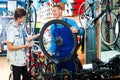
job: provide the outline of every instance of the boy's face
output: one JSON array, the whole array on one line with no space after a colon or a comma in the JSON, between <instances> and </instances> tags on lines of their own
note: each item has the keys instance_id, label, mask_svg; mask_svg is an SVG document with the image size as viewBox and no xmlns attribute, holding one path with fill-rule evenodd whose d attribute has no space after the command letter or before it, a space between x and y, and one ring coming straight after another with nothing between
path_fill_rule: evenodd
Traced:
<instances>
[{"instance_id":1,"label":"boy's face","mask_svg":"<svg viewBox=\"0 0 120 80\"><path fill-rule=\"evenodd\" d=\"M56 7L53 7L52 9L53 17L56 18L60 18L58 17L62 16L62 10Z\"/></svg>"},{"instance_id":2,"label":"boy's face","mask_svg":"<svg viewBox=\"0 0 120 80\"><path fill-rule=\"evenodd\" d=\"M20 23L23 23L25 21L26 17L27 16L22 16L24 17L19 18Z\"/></svg>"}]
</instances>

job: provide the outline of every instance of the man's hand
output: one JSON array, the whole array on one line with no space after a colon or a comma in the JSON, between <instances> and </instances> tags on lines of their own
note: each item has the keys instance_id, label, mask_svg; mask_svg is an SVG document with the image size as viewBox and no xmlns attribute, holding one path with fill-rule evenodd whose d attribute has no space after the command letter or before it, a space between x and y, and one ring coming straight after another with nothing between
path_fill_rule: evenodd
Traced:
<instances>
[{"instance_id":1,"label":"man's hand","mask_svg":"<svg viewBox=\"0 0 120 80\"><path fill-rule=\"evenodd\" d=\"M47 53L51 56L52 56L54 55L50 52Z\"/></svg>"},{"instance_id":2,"label":"man's hand","mask_svg":"<svg viewBox=\"0 0 120 80\"><path fill-rule=\"evenodd\" d=\"M36 34L34 38L38 38L40 36L39 32L38 34Z\"/></svg>"},{"instance_id":3,"label":"man's hand","mask_svg":"<svg viewBox=\"0 0 120 80\"><path fill-rule=\"evenodd\" d=\"M33 39L37 38L41 35L39 33L33 36L29 36L26 38L26 42L27 40L28 42Z\"/></svg>"},{"instance_id":4,"label":"man's hand","mask_svg":"<svg viewBox=\"0 0 120 80\"><path fill-rule=\"evenodd\" d=\"M78 33L78 29L74 27L70 27L70 29L72 32L73 33Z\"/></svg>"}]
</instances>

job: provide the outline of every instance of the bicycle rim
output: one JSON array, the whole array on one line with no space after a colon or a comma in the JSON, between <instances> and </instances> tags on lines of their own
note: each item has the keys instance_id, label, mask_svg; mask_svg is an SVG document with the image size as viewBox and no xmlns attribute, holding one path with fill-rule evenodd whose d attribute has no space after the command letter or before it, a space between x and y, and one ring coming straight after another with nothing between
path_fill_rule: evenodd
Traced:
<instances>
[{"instance_id":1,"label":"bicycle rim","mask_svg":"<svg viewBox=\"0 0 120 80\"><path fill-rule=\"evenodd\" d=\"M115 46L116 50L120 51L120 33L119 36L115 44ZM119 28L120 26L120 14L117 15L117 16L119 24Z\"/></svg>"},{"instance_id":2,"label":"bicycle rim","mask_svg":"<svg viewBox=\"0 0 120 80\"><path fill-rule=\"evenodd\" d=\"M36 10L34 6L32 4L29 8L28 6L28 9L26 9L27 14L26 16L25 25L24 23L25 30L27 35L33 35L35 30L37 17Z\"/></svg>"},{"instance_id":3,"label":"bicycle rim","mask_svg":"<svg viewBox=\"0 0 120 80\"><path fill-rule=\"evenodd\" d=\"M32 78L39 80L44 80L44 75L43 77L44 72L42 68L42 64L41 66L42 63L37 62L33 64L30 68L29 73Z\"/></svg>"},{"instance_id":4,"label":"bicycle rim","mask_svg":"<svg viewBox=\"0 0 120 80\"><path fill-rule=\"evenodd\" d=\"M40 45L41 49L46 56L50 59L54 59L59 61L62 62L69 60L73 55L76 49L77 41L76 34L72 34L71 30L69 29L71 26L65 22L61 20L52 20L48 22L43 26L42 30L41 28L40 37ZM67 30L68 28L68 32L69 30L72 36L71 39L72 37L73 41L72 43L69 43L72 44L73 43L72 48L71 50L70 48L70 53L68 55L61 58L56 58L50 55L49 53L49 49L52 43L51 40L52 40L50 33L50 27L51 29L52 25L55 25L53 24L62 25L59 27L63 27L64 26ZM61 46L61 45L59 46L59 42L60 44L61 42L61 41L57 42L56 41L56 45L58 45L60 48ZM64 34L64 32L58 34L62 34L66 35L68 34ZM62 45L64 45L64 41L63 42L62 40ZM53 39L55 42L56 40L57 39ZM65 45L68 46L69 44ZM61 38L63 39L62 36ZM54 47L56 48L56 46Z\"/></svg>"},{"instance_id":5,"label":"bicycle rim","mask_svg":"<svg viewBox=\"0 0 120 80\"><path fill-rule=\"evenodd\" d=\"M119 27L118 20L116 16L113 12L108 12L110 13L109 16L105 13L102 18L101 27L101 36L104 43L108 45L112 45L117 41L119 34Z\"/></svg>"},{"instance_id":6,"label":"bicycle rim","mask_svg":"<svg viewBox=\"0 0 120 80\"><path fill-rule=\"evenodd\" d=\"M92 18L92 10L88 2L84 2L80 5L78 13L79 19L79 23L80 21L81 26L87 29L90 25L89 21L91 20L89 20L84 16L88 16Z\"/></svg>"},{"instance_id":7,"label":"bicycle rim","mask_svg":"<svg viewBox=\"0 0 120 80\"><path fill-rule=\"evenodd\" d=\"M52 61L53 62L49 62L46 67L45 72L46 80L53 80L54 78L54 74L58 73L57 72L57 68L56 63Z\"/></svg>"}]
</instances>

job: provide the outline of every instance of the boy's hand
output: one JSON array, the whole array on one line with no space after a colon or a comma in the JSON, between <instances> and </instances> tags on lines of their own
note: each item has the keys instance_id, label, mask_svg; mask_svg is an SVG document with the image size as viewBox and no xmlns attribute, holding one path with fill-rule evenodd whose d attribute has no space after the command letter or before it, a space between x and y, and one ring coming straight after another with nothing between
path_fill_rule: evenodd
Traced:
<instances>
[{"instance_id":1,"label":"boy's hand","mask_svg":"<svg viewBox=\"0 0 120 80\"><path fill-rule=\"evenodd\" d=\"M25 48L28 48L34 45L34 42L30 42L30 43L25 44Z\"/></svg>"}]
</instances>

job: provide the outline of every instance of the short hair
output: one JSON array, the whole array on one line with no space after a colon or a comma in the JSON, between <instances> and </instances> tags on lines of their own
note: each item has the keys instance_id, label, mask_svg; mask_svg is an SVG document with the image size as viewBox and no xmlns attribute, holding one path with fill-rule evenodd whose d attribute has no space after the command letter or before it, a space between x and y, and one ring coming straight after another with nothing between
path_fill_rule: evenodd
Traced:
<instances>
[{"instance_id":1,"label":"short hair","mask_svg":"<svg viewBox=\"0 0 120 80\"><path fill-rule=\"evenodd\" d=\"M14 17L16 21L17 19L22 17L25 16L26 16L26 11L22 8L17 8L14 13Z\"/></svg>"},{"instance_id":2,"label":"short hair","mask_svg":"<svg viewBox=\"0 0 120 80\"><path fill-rule=\"evenodd\" d=\"M53 5L53 7L56 7L62 10L62 7L59 5Z\"/></svg>"}]
</instances>

